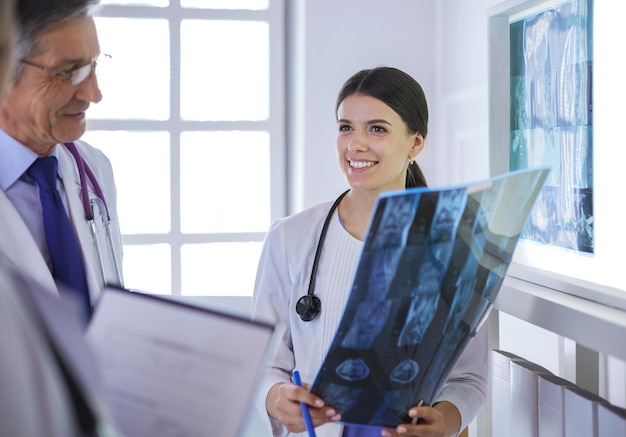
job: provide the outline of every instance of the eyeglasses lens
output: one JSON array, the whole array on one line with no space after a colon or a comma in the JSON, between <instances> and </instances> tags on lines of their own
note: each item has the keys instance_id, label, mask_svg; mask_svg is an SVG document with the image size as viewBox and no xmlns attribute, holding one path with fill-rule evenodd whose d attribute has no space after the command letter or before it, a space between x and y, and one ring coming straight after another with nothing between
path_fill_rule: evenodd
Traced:
<instances>
[{"instance_id":1,"label":"eyeglasses lens","mask_svg":"<svg viewBox=\"0 0 626 437\"><path fill-rule=\"evenodd\" d=\"M72 71L70 78L72 85L78 85L88 78L95 67L96 63L94 63L85 65L77 69Z\"/></svg>"}]
</instances>

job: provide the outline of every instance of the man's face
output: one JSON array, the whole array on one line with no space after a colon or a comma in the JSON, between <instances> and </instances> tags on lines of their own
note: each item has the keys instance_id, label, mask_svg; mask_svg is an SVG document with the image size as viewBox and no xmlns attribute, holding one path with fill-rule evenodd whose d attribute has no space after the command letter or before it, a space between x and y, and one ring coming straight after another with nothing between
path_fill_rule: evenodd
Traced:
<instances>
[{"instance_id":1,"label":"man's face","mask_svg":"<svg viewBox=\"0 0 626 437\"><path fill-rule=\"evenodd\" d=\"M79 84L73 85L71 81L32 65L22 64L23 71L19 79L10 85L7 97L0 110L0 126L10 135L40 155L48 155L57 143L73 141L81 137L86 128L85 112L92 102L99 102L102 97L94 72ZM100 53L99 45L94 21L91 17L80 17L57 26L40 35L35 53L25 61L57 71L69 71L92 63Z\"/></svg>"}]
</instances>

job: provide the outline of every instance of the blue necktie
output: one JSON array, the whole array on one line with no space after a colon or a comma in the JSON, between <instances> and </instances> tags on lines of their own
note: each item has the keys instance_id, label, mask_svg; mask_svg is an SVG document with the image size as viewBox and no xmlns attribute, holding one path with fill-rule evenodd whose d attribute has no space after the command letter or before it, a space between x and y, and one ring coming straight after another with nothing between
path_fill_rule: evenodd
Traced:
<instances>
[{"instance_id":1,"label":"blue necktie","mask_svg":"<svg viewBox=\"0 0 626 437\"><path fill-rule=\"evenodd\" d=\"M34 179L39 188L39 195L42 208L45 234L52 265L52 275L59 283L70 290L78 303L80 311L87 317L91 314L91 309L85 274L79 244L59 193L56 187L58 165L56 157L39 157L27 171L28 175Z\"/></svg>"}]
</instances>

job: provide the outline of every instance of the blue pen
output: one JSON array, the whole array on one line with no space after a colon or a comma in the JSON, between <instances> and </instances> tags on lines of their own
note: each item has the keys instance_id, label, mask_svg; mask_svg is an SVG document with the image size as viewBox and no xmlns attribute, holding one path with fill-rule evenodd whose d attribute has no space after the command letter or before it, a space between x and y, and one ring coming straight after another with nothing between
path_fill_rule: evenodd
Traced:
<instances>
[{"instance_id":1,"label":"blue pen","mask_svg":"<svg viewBox=\"0 0 626 437\"><path fill-rule=\"evenodd\" d=\"M316 437L315 431L307 404L303 402L299 402L302 410L303 416L309 437ZM294 370L293 375L294 383L299 386L303 387L298 370Z\"/></svg>"}]
</instances>

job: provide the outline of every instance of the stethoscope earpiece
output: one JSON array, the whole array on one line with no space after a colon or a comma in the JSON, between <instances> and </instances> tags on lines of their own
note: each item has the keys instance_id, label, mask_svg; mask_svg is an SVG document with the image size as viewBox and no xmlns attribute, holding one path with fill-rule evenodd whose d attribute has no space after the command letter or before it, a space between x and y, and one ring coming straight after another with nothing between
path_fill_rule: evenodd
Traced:
<instances>
[{"instance_id":1,"label":"stethoscope earpiece","mask_svg":"<svg viewBox=\"0 0 626 437\"><path fill-rule=\"evenodd\" d=\"M321 303L320 299L316 296L307 294L301 297L297 302L296 307L296 311L302 320L306 322L310 321L314 319L320 314L321 310Z\"/></svg>"},{"instance_id":2,"label":"stethoscope earpiece","mask_svg":"<svg viewBox=\"0 0 626 437\"><path fill-rule=\"evenodd\" d=\"M308 291L307 294L298 299L296 306L296 311L303 321L308 322L316 318L321 313L321 301L314 293L315 282L317 269L321 252L328 227L333 214L342 198L347 194L349 190L345 190L333 203L325 219L317 246L310 278Z\"/></svg>"}]
</instances>

